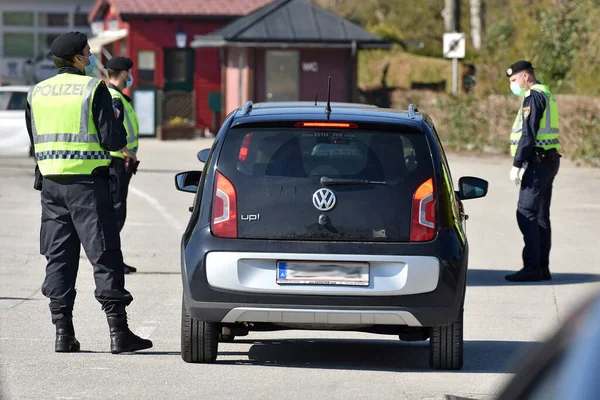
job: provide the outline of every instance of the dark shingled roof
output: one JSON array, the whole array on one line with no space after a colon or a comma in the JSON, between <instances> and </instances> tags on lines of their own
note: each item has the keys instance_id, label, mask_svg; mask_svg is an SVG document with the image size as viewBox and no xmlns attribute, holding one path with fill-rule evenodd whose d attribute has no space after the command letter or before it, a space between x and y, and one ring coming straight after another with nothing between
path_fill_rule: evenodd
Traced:
<instances>
[{"instance_id":1,"label":"dark shingled roof","mask_svg":"<svg viewBox=\"0 0 600 400\"><path fill-rule=\"evenodd\" d=\"M303 43L351 45L353 41L360 47L366 47L385 48L390 47L390 43L379 37L348 21L334 13L319 6L307 0L278 0L261 8L250 14L234 21L226 26L207 35L197 36L192 46L201 47L219 43L223 45L227 43L279 43L286 44Z\"/></svg>"}]
</instances>

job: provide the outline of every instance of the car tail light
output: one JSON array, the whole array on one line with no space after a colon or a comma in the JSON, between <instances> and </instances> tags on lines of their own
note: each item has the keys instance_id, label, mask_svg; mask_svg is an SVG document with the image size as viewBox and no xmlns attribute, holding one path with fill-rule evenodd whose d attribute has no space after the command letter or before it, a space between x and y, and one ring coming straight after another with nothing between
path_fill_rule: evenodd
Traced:
<instances>
[{"instance_id":1,"label":"car tail light","mask_svg":"<svg viewBox=\"0 0 600 400\"><path fill-rule=\"evenodd\" d=\"M248 133L250 134L245 135L241 145L238 157L239 161L244 162L246 161L248 154L251 141L252 141L253 133Z\"/></svg>"},{"instance_id":2,"label":"car tail light","mask_svg":"<svg viewBox=\"0 0 600 400\"><path fill-rule=\"evenodd\" d=\"M215 188L213 197L211 229L214 236L225 238L237 238L237 198L235 189L232 183L223 175L217 171Z\"/></svg>"},{"instance_id":3,"label":"car tail light","mask_svg":"<svg viewBox=\"0 0 600 400\"><path fill-rule=\"evenodd\" d=\"M435 236L436 229L435 222L435 203L434 196L433 179L430 178L421 185L419 187L414 194L413 198L411 216L411 220L410 241L427 241L432 240Z\"/></svg>"}]
</instances>

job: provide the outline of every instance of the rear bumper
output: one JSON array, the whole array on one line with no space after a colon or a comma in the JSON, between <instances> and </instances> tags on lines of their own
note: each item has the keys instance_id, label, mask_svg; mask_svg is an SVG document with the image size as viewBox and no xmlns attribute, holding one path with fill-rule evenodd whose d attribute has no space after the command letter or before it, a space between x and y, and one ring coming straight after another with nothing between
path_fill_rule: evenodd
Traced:
<instances>
[{"instance_id":1,"label":"rear bumper","mask_svg":"<svg viewBox=\"0 0 600 400\"><path fill-rule=\"evenodd\" d=\"M437 326L450 324L456 320L464 298L468 253L466 245L461 247L451 233L441 234L435 242L423 244L382 244L283 242L271 241L223 240L214 237L205 229L196 232L182 251L182 275L186 309L192 317L205 321L229 323L242 322L261 322L279 324L308 324ZM371 269L371 281L368 287L356 287L281 285L275 283L275 261L282 259L321 259L344 261L367 261L376 267Z\"/></svg>"},{"instance_id":2,"label":"rear bumper","mask_svg":"<svg viewBox=\"0 0 600 400\"><path fill-rule=\"evenodd\" d=\"M205 266L207 282L210 287L217 290L225 290L253 294L287 294L336 296L343 295L366 296L398 296L431 292L438 286L440 271L439 261L436 257L424 256L396 256L353 254L286 253L280 252L267 253L257 252L237 252L218 251L206 253ZM311 285L284 285L276 283L278 261L316 261L328 263L359 262L369 263L369 286Z\"/></svg>"}]
</instances>

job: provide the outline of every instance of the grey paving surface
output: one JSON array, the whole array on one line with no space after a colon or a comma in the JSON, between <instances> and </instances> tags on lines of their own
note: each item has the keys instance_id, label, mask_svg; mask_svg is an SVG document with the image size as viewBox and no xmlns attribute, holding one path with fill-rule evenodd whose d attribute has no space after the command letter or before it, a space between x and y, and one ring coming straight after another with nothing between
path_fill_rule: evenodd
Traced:
<instances>
[{"instance_id":1,"label":"grey paving surface","mask_svg":"<svg viewBox=\"0 0 600 400\"><path fill-rule=\"evenodd\" d=\"M93 295L92 269L86 258L81 259L75 315L76 331L84 351L78 354L54 354L53 332L46 300L40 292L45 263L38 250L40 216L39 193L32 189L32 163L29 159L0 158L0 389L5 399L186 399L191 398L322 399L443 399L446 393L490 400L514 370L512 361L553 330L579 302L600 288L598 225L600 221L600 171L576 167L564 161L556 183L552 209L554 240L552 267L555 279L551 283L510 285L502 278L507 271L520 268L521 237L515 221L516 189L508 180L509 158L451 155L451 167L455 183L462 175L476 175L489 180L491 185L487 199L466 202L471 256L465 320L465 369L459 372L431 372L427 366L428 345L400 343L396 337L349 333L303 332L255 333L236 343L221 345L217 365L187 365L180 359L180 318L181 284L179 272L179 242L193 196L174 190L173 173L199 167L195 152L211 144L206 140L163 142L145 139L140 145L140 171L132 181L128 221L122 237L125 259L141 272L126 277L126 285L135 298L129 310L131 328L154 341L154 349L134 355L110 355L107 324Z\"/></svg>"}]
</instances>

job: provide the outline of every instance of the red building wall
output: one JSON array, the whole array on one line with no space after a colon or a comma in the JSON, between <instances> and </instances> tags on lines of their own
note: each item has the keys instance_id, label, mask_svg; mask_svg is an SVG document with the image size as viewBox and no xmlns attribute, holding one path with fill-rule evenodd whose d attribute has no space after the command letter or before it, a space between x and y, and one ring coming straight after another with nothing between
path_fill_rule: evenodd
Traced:
<instances>
[{"instance_id":1,"label":"red building wall","mask_svg":"<svg viewBox=\"0 0 600 400\"><path fill-rule=\"evenodd\" d=\"M129 57L136 62L138 51L143 50L152 50L156 52L155 83L158 88L162 90L164 83L164 57L163 48L176 48L175 35L180 25L188 36L188 47L195 36L209 33L226 25L228 21L207 22L182 19L160 19L154 18L152 20L136 19L127 20L129 32L127 43ZM213 49L195 51L195 63L194 84L196 107L196 127L202 130L205 126L212 127L212 114L208 107L208 93L212 91L221 92L221 73L218 50ZM137 73L134 65L134 80Z\"/></svg>"},{"instance_id":2,"label":"red building wall","mask_svg":"<svg viewBox=\"0 0 600 400\"><path fill-rule=\"evenodd\" d=\"M350 78L356 73L355 65L351 61L349 49L323 49L301 48L300 52L299 101L314 101L316 91L318 94L318 101L325 101L327 97L327 86L328 76L332 76L331 95L331 101L342 102L352 101L352 82ZM255 81L254 102L266 102L265 67L265 50L257 49L255 55ZM303 71L302 63L318 63L318 72Z\"/></svg>"},{"instance_id":3,"label":"red building wall","mask_svg":"<svg viewBox=\"0 0 600 400\"><path fill-rule=\"evenodd\" d=\"M302 101L309 101L314 100L315 92L318 92L318 100L325 101L327 97L327 92L328 76L332 76L331 87L331 101L342 102L347 102L351 101L351 92L350 69L351 65L350 56L351 51L348 49L338 49L334 48L326 49L317 49L307 48L301 50L300 57L300 96ZM302 63L314 63L318 64L318 72L307 71L303 71Z\"/></svg>"},{"instance_id":4,"label":"red building wall","mask_svg":"<svg viewBox=\"0 0 600 400\"><path fill-rule=\"evenodd\" d=\"M119 21L119 28L128 30L128 35L125 42L126 46L126 55L134 61L133 75L134 79L134 88L138 86L137 56L139 51L148 50L155 52L155 59L154 84L159 90L164 88L164 48L177 48L175 39L175 35L180 25L187 34L188 48L196 35L201 35L209 33L226 25L229 21L202 21L178 18L154 18L150 19L138 18L132 18L125 21ZM208 92L221 92L221 70L219 62L219 51L215 49L202 49L195 52L194 86L196 106L196 127L203 130L205 126L212 127L212 113L208 106ZM112 55L118 55L121 51L121 45L118 40L110 48ZM105 30L108 26L108 20L119 17L110 9L104 18L105 24Z\"/></svg>"},{"instance_id":5,"label":"red building wall","mask_svg":"<svg viewBox=\"0 0 600 400\"><path fill-rule=\"evenodd\" d=\"M196 91L196 96L197 128L200 129L207 127L212 131L213 122L213 116L212 112L209 108L208 99L209 92L221 92L221 68L219 62L219 49L200 49L195 51L195 68L196 72L194 78L194 87ZM221 117L217 121L219 126L225 110L221 110Z\"/></svg>"}]
</instances>

